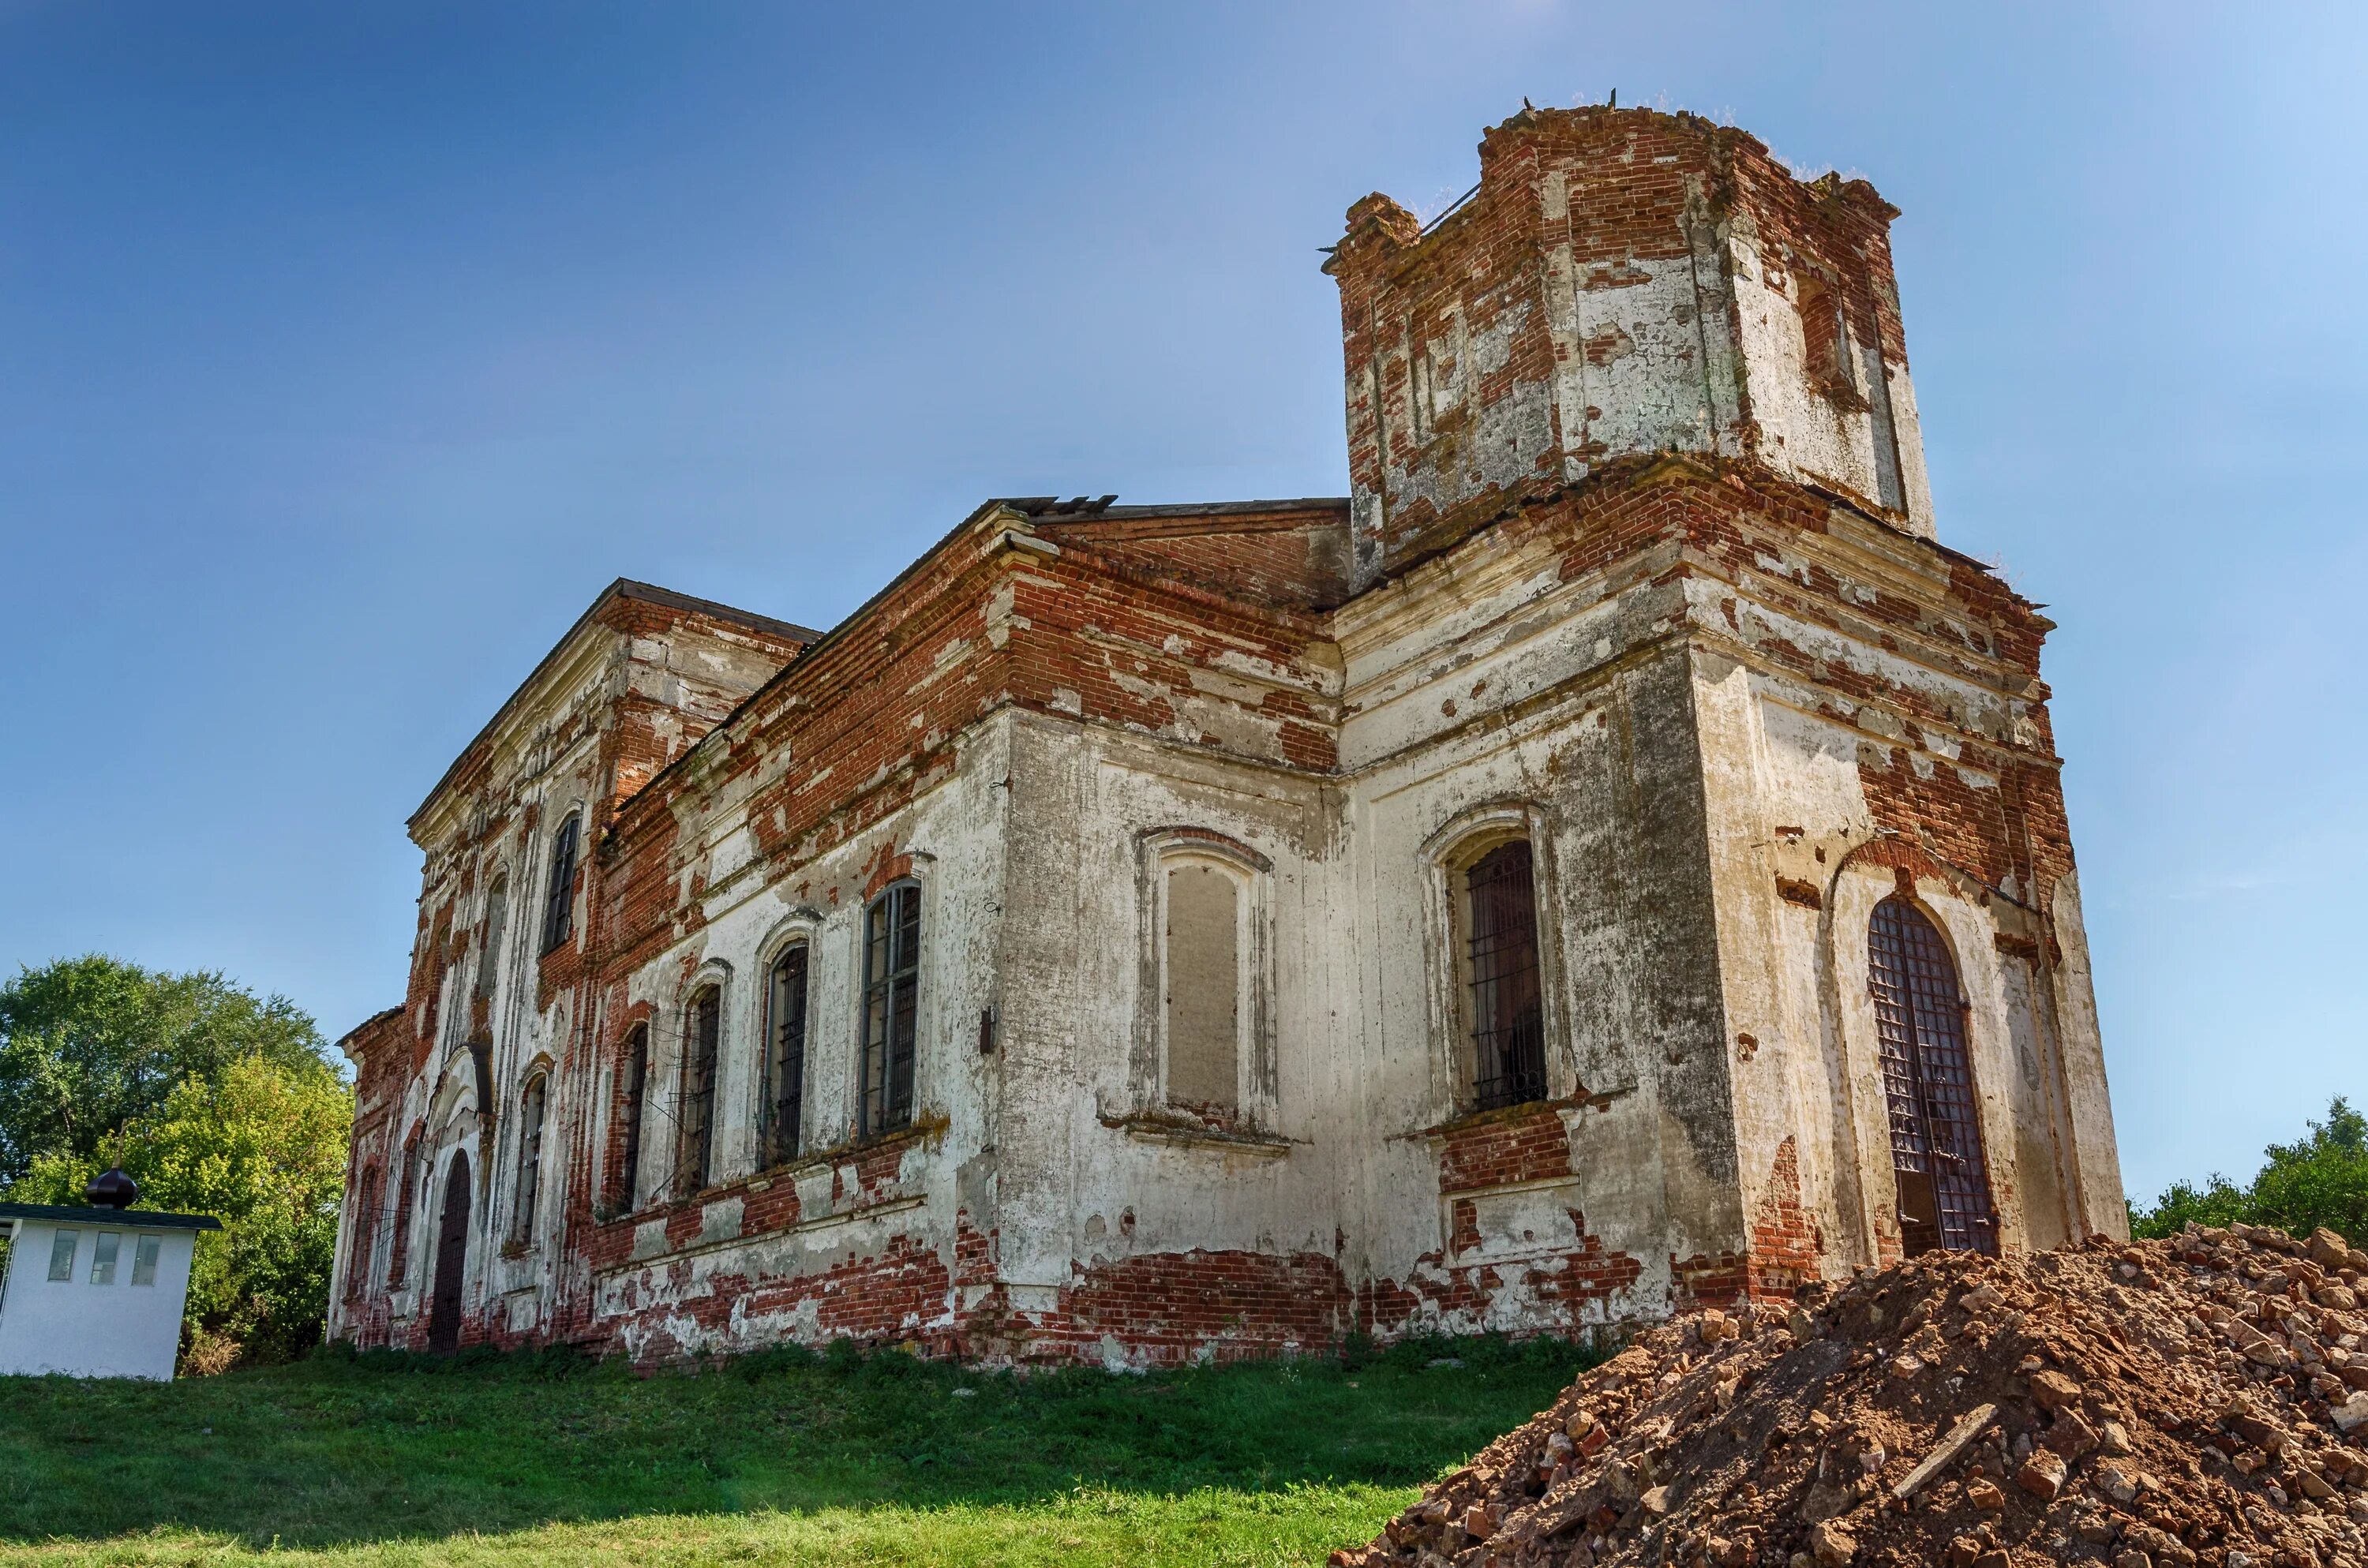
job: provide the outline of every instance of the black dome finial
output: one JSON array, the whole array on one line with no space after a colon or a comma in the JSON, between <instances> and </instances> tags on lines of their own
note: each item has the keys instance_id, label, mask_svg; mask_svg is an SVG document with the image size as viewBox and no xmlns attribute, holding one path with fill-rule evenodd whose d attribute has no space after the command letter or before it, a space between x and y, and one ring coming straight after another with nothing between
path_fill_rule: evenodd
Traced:
<instances>
[{"instance_id":1,"label":"black dome finial","mask_svg":"<svg viewBox=\"0 0 2368 1568\"><path fill-rule=\"evenodd\" d=\"M139 1185L117 1165L95 1178L85 1187L85 1198L92 1205L120 1210L128 1209L140 1194Z\"/></svg>"}]
</instances>

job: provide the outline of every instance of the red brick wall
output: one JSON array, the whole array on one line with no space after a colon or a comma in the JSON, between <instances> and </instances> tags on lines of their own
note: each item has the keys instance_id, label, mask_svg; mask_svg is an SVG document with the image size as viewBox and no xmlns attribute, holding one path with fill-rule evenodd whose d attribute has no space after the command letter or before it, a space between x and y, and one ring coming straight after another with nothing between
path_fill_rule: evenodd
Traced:
<instances>
[{"instance_id":1,"label":"red brick wall","mask_svg":"<svg viewBox=\"0 0 2368 1568\"><path fill-rule=\"evenodd\" d=\"M1439 1151L1439 1190L1443 1195L1572 1174L1568 1131L1554 1104L1543 1102L1513 1108L1468 1119L1433 1136Z\"/></svg>"},{"instance_id":2,"label":"red brick wall","mask_svg":"<svg viewBox=\"0 0 2368 1568\"><path fill-rule=\"evenodd\" d=\"M1761 1200L1753 1215L1750 1227L1749 1272L1745 1290L1753 1300L1788 1301L1798 1287L1817 1278L1826 1249L1823 1233L1814 1212L1803 1204L1796 1139L1789 1136L1782 1142Z\"/></svg>"}]
</instances>

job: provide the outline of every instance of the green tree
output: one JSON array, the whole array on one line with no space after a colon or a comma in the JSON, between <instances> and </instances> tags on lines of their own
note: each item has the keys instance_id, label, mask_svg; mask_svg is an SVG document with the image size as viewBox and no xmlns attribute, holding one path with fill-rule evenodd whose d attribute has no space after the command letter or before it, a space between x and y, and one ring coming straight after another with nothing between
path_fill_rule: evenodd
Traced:
<instances>
[{"instance_id":1,"label":"green tree","mask_svg":"<svg viewBox=\"0 0 2368 1568\"><path fill-rule=\"evenodd\" d=\"M210 1364L289 1359L318 1340L325 1311L352 1117L352 1100L344 1084L317 1059L293 1067L258 1054L233 1061L215 1079L186 1078L152 1115L129 1123L123 1140L122 1166L142 1186L141 1206L211 1214L223 1221L223 1232L199 1235L184 1324L188 1343L213 1350ZM36 1202L72 1202L112 1156L113 1147L101 1155L43 1155L12 1194Z\"/></svg>"},{"instance_id":2,"label":"green tree","mask_svg":"<svg viewBox=\"0 0 2368 1568\"><path fill-rule=\"evenodd\" d=\"M282 995L261 998L214 971L170 975L97 954L24 970L0 991L0 1196L21 1201L77 1204L86 1182L118 1156L142 1188L142 1206L215 1214L225 1231L199 1238L185 1327L209 1365L294 1355L317 1338L324 1313L351 1119L351 1100L313 1018Z\"/></svg>"},{"instance_id":3,"label":"green tree","mask_svg":"<svg viewBox=\"0 0 2368 1568\"><path fill-rule=\"evenodd\" d=\"M0 991L0 1193L5 1193L44 1157L85 1161L98 1156L116 1130L133 1119L154 1116L183 1083L218 1081L234 1061L256 1056L290 1069L329 1071L326 1047L313 1018L282 995L261 999L216 972L170 975L97 954L25 969Z\"/></svg>"},{"instance_id":4,"label":"green tree","mask_svg":"<svg viewBox=\"0 0 2368 1568\"><path fill-rule=\"evenodd\" d=\"M2265 1152L2265 1163L2249 1184L2241 1188L2216 1172L2200 1187L2186 1182L2172 1184L2149 1210L2130 1209L2135 1235L2166 1237L2190 1222L2220 1226L2234 1221L2276 1226L2299 1236L2323 1225L2357 1242L2368 1236L2368 1119L2339 1096L2331 1101L2326 1121L2307 1122L2308 1135L2290 1144L2271 1144Z\"/></svg>"}]
</instances>

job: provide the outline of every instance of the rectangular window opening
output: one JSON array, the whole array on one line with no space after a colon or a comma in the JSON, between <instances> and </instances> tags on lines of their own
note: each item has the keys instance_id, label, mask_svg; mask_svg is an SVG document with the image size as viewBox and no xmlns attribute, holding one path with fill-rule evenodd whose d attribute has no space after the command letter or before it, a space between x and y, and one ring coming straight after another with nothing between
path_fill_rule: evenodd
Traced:
<instances>
[{"instance_id":1,"label":"rectangular window opening","mask_svg":"<svg viewBox=\"0 0 2368 1568\"><path fill-rule=\"evenodd\" d=\"M75 1230L61 1229L54 1233L47 1278L50 1282L72 1282L80 1233Z\"/></svg>"},{"instance_id":2,"label":"rectangular window opening","mask_svg":"<svg viewBox=\"0 0 2368 1568\"><path fill-rule=\"evenodd\" d=\"M680 1189L684 1195L699 1192L710 1183L712 1149L712 1114L720 1032L720 992L711 986L692 1006L684 1067Z\"/></svg>"},{"instance_id":3,"label":"rectangular window opening","mask_svg":"<svg viewBox=\"0 0 2368 1568\"><path fill-rule=\"evenodd\" d=\"M1487 1110L1544 1099L1546 1094L1543 1005L1538 953L1532 853L1529 841L1517 838L1497 846L1471 866L1465 876L1474 1109Z\"/></svg>"},{"instance_id":4,"label":"rectangular window opening","mask_svg":"<svg viewBox=\"0 0 2368 1568\"><path fill-rule=\"evenodd\" d=\"M866 918L865 966L866 995L860 1123L862 1136L876 1136L909 1124L912 1116L917 1019L917 974L921 937L919 886L906 883L891 888L871 904Z\"/></svg>"},{"instance_id":5,"label":"rectangular window opening","mask_svg":"<svg viewBox=\"0 0 2368 1568\"><path fill-rule=\"evenodd\" d=\"M770 1002L771 1048L768 1064L768 1089L765 1134L768 1164L778 1164L795 1158L801 1151L808 1006L809 947L802 943L787 949L774 964Z\"/></svg>"},{"instance_id":6,"label":"rectangular window opening","mask_svg":"<svg viewBox=\"0 0 2368 1568\"><path fill-rule=\"evenodd\" d=\"M1202 862L1190 861L1168 868L1166 878L1166 923L1163 971L1167 1098L1180 1108L1228 1117L1239 1110L1240 1022L1239 883L1221 868Z\"/></svg>"},{"instance_id":7,"label":"rectangular window opening","mask_svg":"<svg viewBox=\"0 0 2368 1568\"><path fill-rule=\"evenodd\" d=\"M114 1283L121 1239L118 1233L100 1233L96 1237L89 1283L95 1286L110 1286Z\"/></svg>"},{"instance_id":8,"label":"rectangular window opening","mask_svg":"<svg viewBox=\"0 0 2368 1568\"><path fill-rule=\"evenodd\" d=\"M521 1101L521 1139L518 1200L513 1239L521 1244L531 1241L539 1196L540 1164L547 1094L547 1077L538 1076L529 1085Z\"/></svg>"},{"instance_id":9,"label":"rectangular window opening","mask_svg":"<svg viewBox=\"0 0 2368 1568\"><path fill-rule=\"evenodd\" d=\"M136 1240L131 1284L135 1287L154 1287L162 1239L154 1235L142 1235Z\"/></svg>"},{"instance_id":10,"label":"rectangular window opening","mask_svg":"<svg viewBox=\"0 0 2368 1568\"><path fill-rule=\"evenodd\" d=\"M636 1202L642 1142L642 1125L648 1052L647 1028L639 1028L632 1034L622 1069L622 1085L618 1111L623 1121L619 1178L620 1190L618 1201L629 1211Z\"/></svg>"},{"instance_id":11,"label":"rectangular window opening","mask_svg":"<svg viewBox=\"0 0 2368 1568\"><path fill-rule=\"evenodd\" d=\"M581 815L570 815L561 826L554 846L544 918L543 949L547 954L564 945L572 934L572 917Z\"/></svg>"}]
</instances>

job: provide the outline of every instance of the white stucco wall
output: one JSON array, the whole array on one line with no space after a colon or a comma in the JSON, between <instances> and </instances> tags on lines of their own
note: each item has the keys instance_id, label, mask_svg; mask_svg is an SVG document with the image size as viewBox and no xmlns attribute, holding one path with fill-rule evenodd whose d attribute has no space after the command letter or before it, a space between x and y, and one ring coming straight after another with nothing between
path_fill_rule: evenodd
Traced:
<instances>
[{"instance_id":1,"label":"white stucco wall","mask_svg":"<svg viewBox=\"0 0 2368 1568\"><path fill-rule=\"evenodd\" d=\"M122 1219L96 1210L91 1222L68 1225L51 1220L16 1219L5 1295L0 1295L0 1375L63 1374L78 1377L119 1377L170 1381L174 1374L195 1239L194 1232L131 1225ZM146 1236L160 1243L153 1284L132 1284L139 1241ZM74 1249L70 1278L57 1281L48 1278L60 1232L74 1233ZM102 1237L112 1236L118 1244L110 1282L94 1283L94 1264Z\"/></svg>"}]
</instances>

